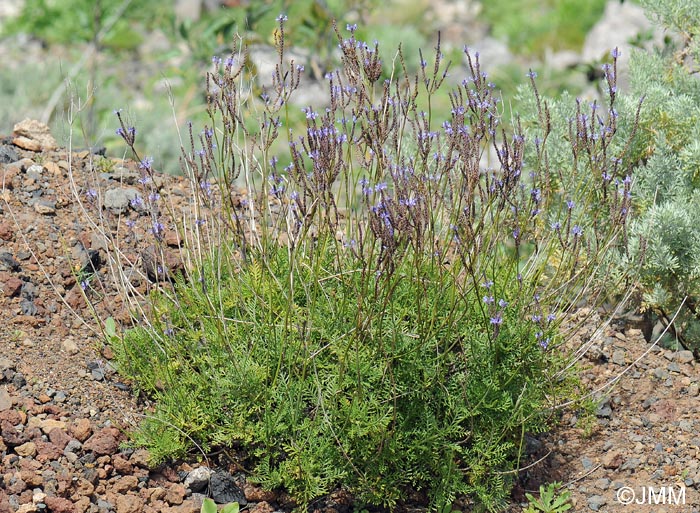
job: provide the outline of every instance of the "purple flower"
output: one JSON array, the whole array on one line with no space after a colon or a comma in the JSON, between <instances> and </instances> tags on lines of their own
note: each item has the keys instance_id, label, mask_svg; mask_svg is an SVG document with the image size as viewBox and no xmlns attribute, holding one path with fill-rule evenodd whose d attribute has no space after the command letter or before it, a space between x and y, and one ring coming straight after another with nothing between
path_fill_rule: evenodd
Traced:
<instances>
[{"instance_id":1,"label":"purple flower","mask_svg":"<svg viewBox=\"0 0 700 513\"><path fill-rule=\"evenodd\" d=\"M482 287L487 289L488 291L494 284L494 282L490 280L481 284Z\"/></svg>"},{"instance_id":2,"label":"purple flower","mask_svg":"<svg viewBox=\"0 0 700 513\"><path fill-rule=\"evenodd\" d=\"M200 182L200 187L203 192L208 196L212 195L211 183L204 180Z\"/></svg>"},{"instance_id":3,"label":"purple flower","mask_svg":"<svg viewBox=\"0 0 700 513\"><path fill-rule=\"evenodd\" d=\"M535 71L531 70L525 75L529 78L532 79L533 79L537 78L537 74Z\"/></svg>"},{"instance_id":4,"label":"purple flower","mask_svg":"<svg viewBox=\"0 0 700 513\"><path fill-rule=\"evenodd\" d=\"M532 316L532 322L536 323L540 323L542 319L542 317L540 314L536 314Z\"/></svg>"},{"instance_id":5,"label":"purple flower","mask_svg":"<svg viewBox=\"0 0 700 513\"><path fill-rule=\"evenodd\" d=\"M158 193L154 192L153 192L151 193L150 193L148 198L149 200L149 202L153 203L157 202L160 198L160 196Z\"/></svg>"},{"instance_id":6,"label":"purple flower","mask_svg":"<svg viewBox=\"0 0 700 513\"><path fill-rule=\"evenodd\" d=\"M495 300L493 296L484 296L483 298L483 302L486 304L492 304L496 301Z\"/></svg>"},{"instance_id":7,"label":"purple flower","mask_svg":"<svg viewBox=\"0 0 700 513\"><path fill-rule=\"evenodd\" d=\"M280 14L276 19L277 22L282 23L288 21L288 19L287 15L283 14Z\"/></svg>"},{"instance_id":8,"label":"purple flower","mask_svg":"<svg viewBox=\"0 0 700 513\"><path fill-rule=\"evenodd\" d=\"M98 195L96 190L91 188L86 191L87 200L92 201L96 199Z\"/></svg>"},{"instance_id":9,"label":"purple flower","mask_svg":"<svg viewBox=\"0 0 700 513\"><path fill-rule=\"evenodd\" d=\"M156 237L162 235L165 229L164 225L160 222L158 221L154 221L151 231Z\"/></svg>"},{"instance_id":10,"label":"purple flower","mask_svg":"<svg viewBox=\"0 0 700 513\"><path fill-rule=\"evenodd\" d=\"M508 306L508 302L507 302L503 299L499 299L498 303L501 309L502 308L506 308Z\"/></svg>"},{"instance_id":11,"label":"purple flower","mask_svg":"<svg viewBox=\"0 0 700 513\"><path fill-rule=\"evenodd\" d=\"M130 200L130 203L131 207L135 209L141 207L143 204L143 200L140 195L139 197L138 195L136 196Z\"/></svg>"},{"instance_id":12,"label":"purple flower","mask_svg":"<svg viewBox=\"0 0 700 513\"><path fill-rule=\"evenodd\" d=\"M576 225L572 228L572 232L575 237L578 237L582 235L583 231L583 230L580 226Z\"/></svg>"},{"instance_id":13,"label":"purple flower","mask_svg":"<svg viewBox=\"0 0 700 513\"><path fill-rule=\"evenodd\" d=\"M318 113L308 108L302 108L301 110L304 114L305 112L306 119L313 120L314 120L318 118Z\"/></svg>"},{"instance_id":14,"label":"purple flower","mask_svg":"<svg viewBox=\"0 0 700 513\"><path fill-rule=\"evenodd\" d=\"M615 47L611 52L611 54L612 58L616 59L620 57L621 53L621 51L617 48L619 47Z\"/></svg>"},{"instance_id":15,"label":"purple flower","mask_svg":"<svg viewBox=\"0 0 700 513\"><path fill-rule=\"evenodd\" d=\"M575 202L570 199L566 202L568 210L572 210L575 206Z\"/></svg>"},{"instance_id":16,"label":"purple flower","mask_svg":"<svg viewBox=\"0 0 700 513\"><path fill-rule=\"evenodd\" d=\"M503 321L502 317L500 312L498 313L497 313L495 317L491 317L490 320L490 324L495 325L501 325Z\"/></svg>"}]
</instances>

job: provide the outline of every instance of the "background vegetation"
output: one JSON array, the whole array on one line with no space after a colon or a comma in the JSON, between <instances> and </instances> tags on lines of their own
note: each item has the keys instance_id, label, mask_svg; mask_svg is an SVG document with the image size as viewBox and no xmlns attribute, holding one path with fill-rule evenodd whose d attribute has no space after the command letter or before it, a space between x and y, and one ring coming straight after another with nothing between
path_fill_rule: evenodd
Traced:
<instances>
[{"instance_id":1,"label":"background vegetation","mask_svg":"<svg viewBox=\"0 0 700 513\"><path fill-rule=\"evenodd\" d=\"M206 118L203 95L197 89L214 55L226 56L239 34L247 44L272 45L279 12L288 13L287 43L314 55L313 67L306 74L318 80L338 63L337 43L330 24L335 18L340 26L359 22L358 35L371 41L376 39L386 48L402 46L412 72L417 70L419 48L427 51L434 46L436 32L442 28L440 19L430 15L431 2L320 0L244 2L238 7L206 12L198 21L177 20L171 0L71 0L64 2L48 0L27 0L19 17L3 21L2 35L19 43L16 53L8 55L8 65L0 69L0 133L10 133L18 112L49 122L57 135L65 141L68 112L79 105L84 114L75 119L87 146L105 146L113 153L120 154L119 140L114 132L112 110L122 107L139 128L141 149L146 154L155 156L163 171L179 173L179 150L171 143L188 120L204 122ZM537 61L545 47L579 49L587 31L602 11L601 2L543 2L538 8L509 0L470 4L471 9L481 10L480 22L508 44L516 56L514 62L497 70L485 63L498 87L508 96L522 81L526 62ZM541 73L540 88L547 93L567 89L577 92L587 83L580 71L562 73ZM454 60L454 66L464 66L461 43L453 48L443 45L446 57ZM445 114L450 106L445 98L433 106ZM255 75L260 71L250 67L247 72ZM388 72L390 59L386 60L384 72ZM162 119L175 119L164 126Z\"/></svg>"}]
</instances>

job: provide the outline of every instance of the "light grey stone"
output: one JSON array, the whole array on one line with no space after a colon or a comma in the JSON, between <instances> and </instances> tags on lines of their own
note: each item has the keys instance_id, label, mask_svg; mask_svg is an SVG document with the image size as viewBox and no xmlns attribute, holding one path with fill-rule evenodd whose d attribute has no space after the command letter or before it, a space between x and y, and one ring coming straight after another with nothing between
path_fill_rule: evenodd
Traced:
<instances>
[{"instance_id":1,"label":"light grey stone","mask_svg":"<svg viewBox=\"0 0 700 513\"><path fill-rule=\"evenodd\" d=\"M104 206L116 214L121 214L126 212L132 200L139 196L139 191L134 188L114 188L106 190L104 197Z\"/></svg>"}]
</instances>

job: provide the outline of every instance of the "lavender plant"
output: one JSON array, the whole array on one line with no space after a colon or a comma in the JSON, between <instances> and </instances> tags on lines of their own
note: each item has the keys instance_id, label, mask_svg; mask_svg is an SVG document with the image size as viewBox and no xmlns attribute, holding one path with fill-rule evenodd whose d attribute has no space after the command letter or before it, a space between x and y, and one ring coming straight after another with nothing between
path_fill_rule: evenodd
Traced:
<instances>
[{"instance_id":1,"label":"lavender plant","mask_svg":"<svg viewBox=\"0 0 700 513\"><path fill-rule=\"evenodd\" d=\"M509 118L478 57L466 49L467 77L447 94L452 108L448 119L435 119L430 103L442 92L449 68L438 44L431 64L420 55L419 75L410 77L401 51L392 79L383 79L380 46L358 40L355 25L337 31L343 66L326 76L331 98L329 106L305 108L306 126L304 133L284 132L303 68L284 59L286 17L280 17L276 39L279 52L273 87L258 99L251 97L244 77L245 51L215 63L206 80L210 123L199 132L190 126L188 149L183 146L181 163L194 195L190 215L166 217L151 201L147 209L156 270L151 281L164 281L135 320L141 324L111 339L120 370L156 399L156 417L146 420L133 438L160 460L185 453L195 440L204 450L222 446L241 449L249 458L253 479L269 488L285 487L301 507L342 485L362 503L395 507L409 491L420 492L437 509L464 495L494 510L504 507L523 452L524 433L544 430L557 401L567 362L560 322L582 299L594 302L606 274L608 254L626 228L629 182L614 183L629 141L616 141L615 78L611 74L607 116L588 115L577 105L568 160L550 161L552 112L532 82L539 123L525 127L516 115ZM177 230L184 245L182 274L168 273L162 231ZM141 159L143 199L155 181L150 160ZM120 132L135 152L134 131L122 121ZM286 139L286 149L279 152L279 139Z\"/></svg>"}]
</instances>

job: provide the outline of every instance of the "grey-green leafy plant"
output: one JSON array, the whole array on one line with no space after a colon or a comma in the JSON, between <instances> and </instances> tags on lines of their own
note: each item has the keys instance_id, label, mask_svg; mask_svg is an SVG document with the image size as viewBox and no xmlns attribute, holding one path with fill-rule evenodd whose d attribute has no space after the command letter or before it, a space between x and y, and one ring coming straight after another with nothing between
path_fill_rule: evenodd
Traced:
<instances>
[{"instance_id":1,"label":"grey-green leafy plant","mask_svg":"<svg viewBox=\"0 0 700 513\"><path fill-rule=\"evenodd\" d=\"M636 279L637 303L650 322L659 319L668 324L678 311L674 328L678 340L689 349L700 349L700 228L696 217L700 209L700 83L697 78L700 49L700 14L695 3L682 0L663 0L643 3L649 14L679 36L671 41L667 47L653 52L633 51L630 64L631 96L644 96L644 103L639 122L639 133L632 155L634 186L634 220L629 227L629 250L621 259L622 268L634 267L641 261ZM629 99L625 98L622 105L629 105Z\"/></svg>"},{"instance_id":2,"label":"grey-green leafy plant","mask_svg":"<svg viewBox=\"0 0 700 513\"><path fill-rule=\"evenodd\" d=\"M572 508L572 504L570 503L571 493L567 490L558 491L561 487L560 483L551 483L540 486L538 499L529 493L525 493L529 503L524 513L562 513Z\"/></svg>"},{"instance_id":3,"label":"grey-green leafy plant","mask_svg":"<svg viewBox=\"0 0 700 513\"><path fill-rule=\"evenodd\" d=\"M667 324L676 319L672 331L677 341L691 349L700 349L700 234L695 217L700 207L700 143L700 83L697 78L700 49L700 16L695 2L684 0L642 1L650 16L678 35L669 38L665 48L649 51L633 48L630 63L630 91L602 91L618 97L615 113L617 131L623 136L616 140L627 147L615 143L602 151L610 158L618 158L613 173L599 171L597 162L589 158L592 173L588 179L601 181L622 190L607 188L607 194L618 194L627 198L626 206L633 219L626 228L624 249L609 264L629 279L629 287L622 288L623 294L633 289L632 302L644 314L646 336L651 337L653 324L659 319ZM583 124L603 126L597 101L586 107L588 102L580 99L575 110L566 94L548 104L552 114L552 139L547 157L551 165L558 167L569 159L569 143L583 137L596 137L601 145L605 138L581 130ZM521 105L525 127L540 118L531 96L524 92ZM562 177L568 187L577 187L581 174L565 172ZM618 74L613 64L603 64L604 76ZM530 154L531 162L536 162L539 156ZM610 289L613 294L621 291Z\"/></svg>"},{"instance_id":4,"label":"grey-green leafy plant","mask_svg":"<svg viewBox=\"0 0 700 513\"><path fill-rule=\"evenodd\" d=\"M621 256L620 264L624 269L636 268L637 304L650 324L659 319L668 324L675 317L676 321L673 327L677 340L690 349L700 349L700 313L697 308L700 297L700 226L696 220L700 202L700 84L697 79L700 50L700 14L695 3L682 0L664 0L657 2L642 2L649 15L680 35L671 39L666 48L649 52L634 50L631 57L630 70L631 92L623 97L620 110L628 119L633 116L631 105L635 98L644 97L638 121L638 131L628 165L633 169L634 187L633 198L634 220L629 227L629 251Z\"/></svg>"},{"instance_id":5,"label":"grey-green leafy plant","mask_svg":"<svg viewBox=\"0 0 700 513\"><path fill-rule=\"evenodd\" d=\"M502 105L479 60L465 51L470 68L461 85L447 93L451 114L440 120L430 107L441 91L447 71L439 45L430 64L421 57L417 77L408 75L401 52L393 78L383 79L384 59L377 44L358 39L355 25L337 33L342 56L342 68L327 75L331 103L327 109L303 108L306 125L300 134L289 128L290 98L299 86L302 67L284 62L285 16L280 16L276 35L279 55L273 86L257 99L247 94L245 51L218 62L207 78L209 125L191 131L181 161L194 195L186 211L167 214L170 203L160 197L151 157L138 154L136 129L118 112L119 132L140 163L142 194L127 219L120 220L110 248L131 237L155 249L148 277L158 285L143 302L131 301L136 325L115 339L111 321L106 328L121 372L156 400L156 410L132 437L135 443L147 446L157 461L184 454L195 440L205 451L221 446L243 449L253 470L251 478L268 488L284 487L301 507L342 485L362 504L396 507L409 490L424 489L433 508L441 510L462 495L472 496L490 510L503 509L522 454L525 433L544 430L567 376L561 322L584 298L594 304L602 283L610 279L604 266L627 223L629 183L601 181L601 174L617 176L630 141L618 141L614 73L606 77L610 95L600 109L601 125L587 122L581 105L573 106L581 137L570 142L568 159L549 160L553 113L538 93L530 73L538 118L530 127L502 115ZM177 230L183 243L183 273L170 273L166 258L165 229ZM119 277L127 299L140 297L126 275ZM287 138L286 151L278 154L275 140Z\"/></svg>"}]
</instances>

